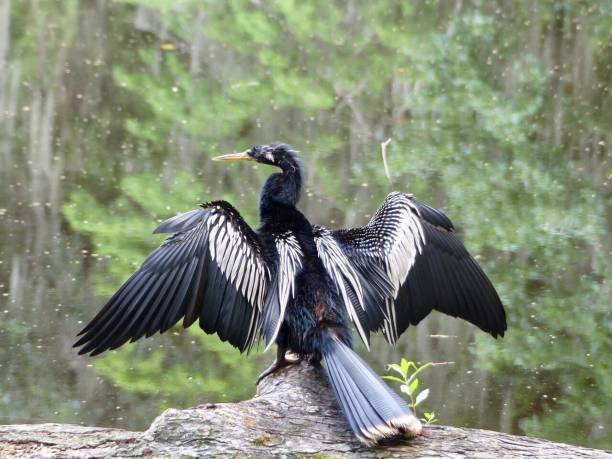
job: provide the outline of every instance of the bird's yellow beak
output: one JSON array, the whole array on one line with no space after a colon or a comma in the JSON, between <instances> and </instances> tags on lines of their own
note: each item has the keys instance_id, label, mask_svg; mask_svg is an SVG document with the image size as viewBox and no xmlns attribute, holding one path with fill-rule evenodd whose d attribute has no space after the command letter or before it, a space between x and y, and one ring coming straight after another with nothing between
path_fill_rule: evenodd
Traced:
<instances>
[{"instance_id":1,"label":"bird's yellow beak","mask_svg":"<svg viewBox=\"0 0 612 459\"><path fill-rule=\"evenodd\" d=\"M227 154L219 156L212 158L212 160L217 161L232 161L247 160L251 160L252 158L247 153L248 150L243 152L237 153Z\"/></svg>"}]
</instances>

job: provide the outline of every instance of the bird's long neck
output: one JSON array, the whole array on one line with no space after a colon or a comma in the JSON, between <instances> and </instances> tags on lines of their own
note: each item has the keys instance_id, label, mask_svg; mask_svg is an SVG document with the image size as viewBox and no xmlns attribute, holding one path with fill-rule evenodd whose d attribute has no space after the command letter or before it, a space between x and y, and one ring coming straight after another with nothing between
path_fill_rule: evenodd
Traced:
<instances>
[{"instance_id":1,"label":"bird's long neck","mask_svg":"<svg viewBox=\"0 0 612 459\"><path fill-rule=\"evenodd\" d=\"M260 216L262 223L278 218L289 208L294 208L300 198L302 186L302 172L300 164L297 160L287 160L280 165L282 172L271 175L267 180L263 187L260 197Z\"/></svg>"}]
</instances>

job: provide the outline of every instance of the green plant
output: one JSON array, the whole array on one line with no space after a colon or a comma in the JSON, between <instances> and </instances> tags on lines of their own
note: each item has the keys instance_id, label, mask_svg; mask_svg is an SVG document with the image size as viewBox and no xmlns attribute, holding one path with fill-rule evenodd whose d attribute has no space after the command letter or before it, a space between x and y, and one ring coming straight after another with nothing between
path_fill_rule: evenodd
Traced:
<instances>
[{"instance_id":1,"label":"green plant","mask_svg":"<svg viewBox=\"0 0 612 459\"><path fill-rule=\"evenodd\" d=\"M386 371L394 371L402 377L390 375L383 375L383 379L400 383L400 391L408 395L408 403L410 407L418 417L417 406L427 399L430 392L428 388L419 391L420 380L416 376L426 368L432 365L432 361L419 366L414 361L408 361L403 357L399 364L389 364ZM431 412L424 412L421 421L427 424L437 423L438 419L433 411Z\"/></svg>"}]
</instances>

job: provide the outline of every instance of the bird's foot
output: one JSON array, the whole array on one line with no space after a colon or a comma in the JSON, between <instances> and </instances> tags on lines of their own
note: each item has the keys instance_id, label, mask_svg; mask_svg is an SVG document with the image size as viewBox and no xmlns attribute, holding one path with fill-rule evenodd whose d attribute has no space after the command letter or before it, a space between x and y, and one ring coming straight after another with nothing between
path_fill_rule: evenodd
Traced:
<instances>
[{"instance_id":1,"label":"bird's foot","mask_svg":"<svg viewBox=\"0 0 612 459\"><path fill-rule=\"evenodd\" d=\"M321 363L322 357L320 353L319 352L315 352L310 356L308 360L311 365L316 368L320 368L322 367Z\"/></svg>"},{"instance_id":2,"label":"bird's foot","mask_svg":"<svg viewBox=\"0 0 612 459\"><path fill-rule=\"evenodd\" d=\"M256 386L266 377L275 372L287 366L295 364L300 362L300 358L299 355L291 351L287 351L281 358L277 358L272 365L267 368L263 373L261 373L256 382Z\"/></svg>"}]
</instances>

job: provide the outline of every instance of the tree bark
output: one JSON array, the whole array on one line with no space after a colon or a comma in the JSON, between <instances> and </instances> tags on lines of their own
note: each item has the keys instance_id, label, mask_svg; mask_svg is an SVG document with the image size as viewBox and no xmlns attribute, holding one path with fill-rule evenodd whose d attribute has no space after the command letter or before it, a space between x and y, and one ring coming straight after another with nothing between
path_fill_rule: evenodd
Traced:
<instances>
[{"instance_id":1,"label":"tree bark","mask_svg":"<svg viewBox=\"0 0 612 459\"><path fill-rule=\"evenodd\" d=\"M256 398L238 403L208 404L184 410L169 409L156 419L146 432L133 432L116 429L54 424L0 426L0 457L79 457L200 457L204 456L227 457L264 457L277 456L300 457L361 457L466 458L470 457L487 458L612 458L611 452L596 450L536 439L481 430L441 426L427 426L424 436L412 440L402 439L374 448L365 447L356 440L346 425L323 373L304 363L282 370L263 380L259 386Z\"/></svg>"}]
</instances>

